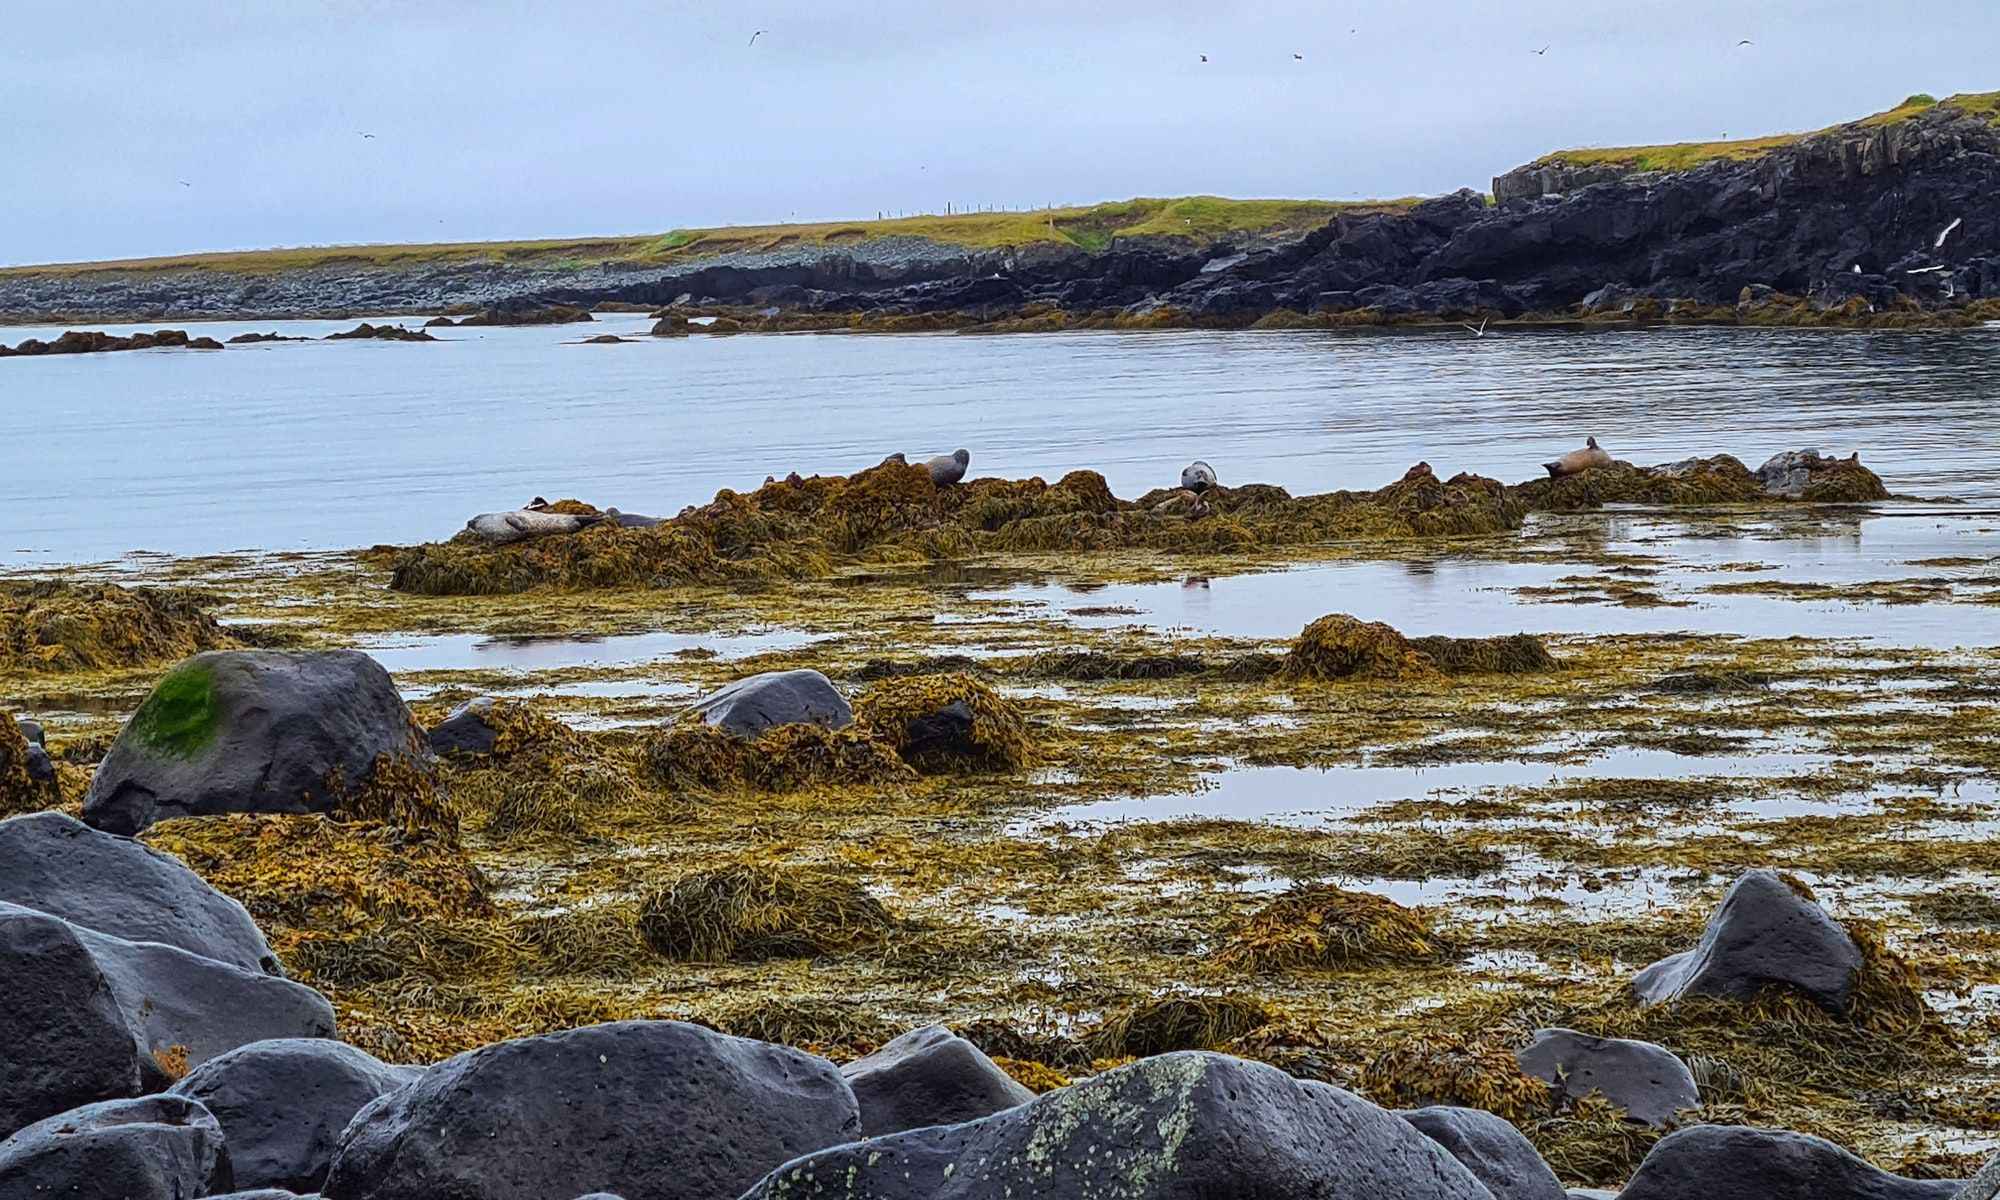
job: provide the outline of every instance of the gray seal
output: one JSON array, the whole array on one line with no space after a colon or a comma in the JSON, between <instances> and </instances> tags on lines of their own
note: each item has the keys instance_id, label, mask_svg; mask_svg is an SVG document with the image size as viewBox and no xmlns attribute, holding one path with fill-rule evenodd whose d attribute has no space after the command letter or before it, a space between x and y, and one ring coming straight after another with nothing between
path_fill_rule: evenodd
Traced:
<instances>
[{"instance_id":1,"label":"gray seal","mask_svg":"<svg viewBox=\"0 0 2000 1200\"><path fill-rule=\"evenodd\" d=\"M543 536L574 533L605 521L608 517L601 515L591 516L550 512L535 506L511 511L479 514L467 522L465 531L492 545L504 545Z\"/></svg>"},{"instance_id":2,"label":"gray seal","mask_svg":"<svg viewBox=\"0 0 2000 1200\"><path fill-rule=\"evenodd\" d=\"M625 528L646 528L661 524L665 518L653 517L623 512L614 506L605 510L604 519L608 523Z\"/></svg>"},{"instance_id":3,"label":"gray seal","mask_svg":"<svg viewBox=\"0 0 2000 1200\"><path fill-rule=\"evenodd\" d=\"M950 456L939 456L929 459L926 464L934 484L940 487L946 487L957 483L963 479L969 466L970 456L968 451L962 448L954 451Z\"/></svg>"},{"instance_id":4,"label":"gray seal","mask_svg":"<svg viewBox=\"0 0 2000 1200\"><path fill-rule=\"evenodd\" d=\"M1565 454L1555 460L1543 464L1552 479L1578 474L1591 468L1611 465L1613 461L1609 453L1601 449L1594 436L1587 438L1585 447Z\"/></svg>"},{"instance_id":5,"label":"gray seal","mask_svg":"<svg viewBox=\"0 0 2000 1200\"><path fill-rule=\"evenodd\" d=\"M1180 487L1198 496L1217 486L1215 470L1205 461L1197 460L1183 469L1180 478Z\"/></svg>"}]
</instances>

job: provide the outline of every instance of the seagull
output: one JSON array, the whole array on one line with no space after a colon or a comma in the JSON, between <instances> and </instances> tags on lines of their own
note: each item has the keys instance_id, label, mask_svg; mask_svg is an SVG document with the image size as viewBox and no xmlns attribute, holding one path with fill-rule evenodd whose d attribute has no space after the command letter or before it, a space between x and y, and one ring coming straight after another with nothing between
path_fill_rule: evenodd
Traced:
<instances>
[{"instance_id":1,"label":"seagull","mask_svg":"<svg viewBox=\"0 0 2000 1200\"><path fill-rule=\"evenodd\" d=\"M1303 55L1298 53L1294 52L1292 56L1296 61L1303 61Z\"/></svg>"},{"instance_id":2,"label":"seagull","mask_svg":"<svg viewBox=\"0 0 2000 1200\"><path fill-rule=\"evenodd\" d=\"M1199 57L1201 62L1206 63L1209 61L1207 54L1201 54Z\"/></svg>"},{"instance_id":3,"label":"seagull","mask_svg":"<svg viewBox=\"0 0 2000 1200\"><path fill-rule=\"evenodd\" d=\"M759 29L761 30L754 31L749 40L748 45L754 46L755 41L766 31Z\"/></svg>"},{"instance_id":4,"label":"seagull","mask_svg":"<svg viewBox=\"0 0 2000 1200\"><path fill-rule=\"evenodd\" d=\"M1483 337L1486 329L1489 318L1482 318L1481 322L1476 327L1468 323L1461 322L1462 327L1473 333L1474 337Z\"/></svg>"},{"instance_id":5,"label":"seagull","mask_svg":"<svg viewBox=\"0 0 2000 1200\"><path fill-rule=\"evenodd\" d=\"M176 181L183 187L191 187L191 185L188 181L180 180L182 181Z\"/></svg>"},{"instance_id":6,"label":"seagull","mask_svg":"<svg viewBox=\"0 0 2000 1200\"><path fill-rule=\"evenodd\" d=\"M1962 223L1962 216L1955 219L1940 232L1934 243L1934 250L1941 248L1945 241Z\"/></svg>"},{"instance_id":7,"label":"seagull","mask_svg":"<svg viewBox=\"0 0 2000 1200\"><path fill-rule=\"evenodd\" d=\"M1744 46L1750 46L1755 44L1749 39L1742 39L1737 44L1739 47Z\"/></svg>"},{"instance_id":8,"label":"seagull","mask_svg":"<svg viewBox=\"0 0 2000 1200\"><path fill-rule=\"evenodd\" d=\"M1545 45L1544 47L1533 52L1538 56L1544 56L1551 47L1550 45Z\"/></svg>"},{"instance_id":9,"label":"seagull","mask_svg":"<svg viewBox=\"0 0 2000 1200\"><path fill-rule=\"evenodd\" d=\"M359 132L359 136L368 140L374 140L376 136L371 133L363 132Z\"/></svg>"}]
</instances>

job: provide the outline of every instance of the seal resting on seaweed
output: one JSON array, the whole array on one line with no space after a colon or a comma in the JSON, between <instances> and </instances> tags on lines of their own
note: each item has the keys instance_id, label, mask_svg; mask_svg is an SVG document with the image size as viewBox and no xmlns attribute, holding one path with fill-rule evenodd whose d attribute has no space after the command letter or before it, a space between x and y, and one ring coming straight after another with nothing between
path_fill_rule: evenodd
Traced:
<instances>
[{"instance_id":1,"label":"seal resting on seaweed","mask_svg":"<svg viewBox=\"0 0 2000 1200\"><path fill-rule=\"evenodd\" d=\"M1586 447L1568 452L1557 459L1543 464L1548 471L1551 478L1559 478L1580 473L1590 468L1610 465L1613 461L1609 453L1601 449L1594 436L1586 438Z\"/></svg>"},{"instance_id":2,"label":"seal resting on seaweed","mask_svg":"<svg viewBox=\"0 0 2000 1200\"><path fill-rule=\"evenodd\" d=\"M630 528L644 528L659 525L665 519L637 514L624 512L615 507L605 509L604 520L619 527Z\"/></svg>"},{"instance_id":3,"label":"seal resting on seaweed","mask_svg":"<svg viewBox=\"0 0 2000 1200\"><path fill-rule=\"evenodd\" d=\"M537 503L518 510L478 514L467 522L464 531L492 545L502 545L548 535L574 533L606 520L608 516L558 513L545 510L546 502L537 498Z\"/></svg>"},{"instance_id":4,"label":"seal resting on seaweed","mask_svg":"<svg viewBox=\"0 0 2000 1200\"><path fill-rule=\"evenodd\" d=\"M970 456L968 451L962 448L947 456L943 455L929 459L926 464L934 484L940 487L946 487L957 483L963 479L969 466Z\"/></svg>"},{"instance_id":5,"label":"seal resting on seaweed","mask_svg":"<svg viewBox=\"0 0 2000 1200\"><path fill-rule=\"evenodd\" d=\"M1214 469L1206 461L1196 460L1182 470L1180 478L1180 488L1199 496L1218 485Z\"/></svg>"}]
</instances>

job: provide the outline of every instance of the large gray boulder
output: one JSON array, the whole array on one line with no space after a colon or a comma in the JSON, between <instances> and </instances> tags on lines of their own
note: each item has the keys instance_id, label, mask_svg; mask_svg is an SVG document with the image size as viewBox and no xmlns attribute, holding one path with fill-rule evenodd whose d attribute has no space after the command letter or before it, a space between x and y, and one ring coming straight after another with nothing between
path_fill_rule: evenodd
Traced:
<instances>
[{"instance_id":1,"label":"large gray boulder","mask_svg":"<svg viewBox=\"0 0 2000 1200\"><path fill-rule=\"evenodd\" d=\"M8 1200L48 1197L64 1200L191 1200L233 1188L222 1132L213 1117L198 1104L178 1097L150 1096L93 1104L50 1117L0 1142L0 1196Z\"/></svg>"},{"instance_id":2,"label":"large gray boulder","mask_svg":"<svg viewBox=\"0 0 2000 1200\"><path fill-rule=\"evenodd\" d=\"M162 943L129 941L64 922L106 983L131 1037L141 1047L141 1071L153 1072L156 1058L184 1059L189 1068L250 1042L283 1037L332 1037L336 1029L332 1007L321 994L294 982L214 960ZM15 937L66 957L70 952L39 923L58 918L16 905L0 902L0 932L14 922L29 922L31 932ZM31 964L6 963L9 972Z\"/></svg>"},{"instance_id":3,"label":"large gray boulder","mask_svg":"<svg viewBox=\"0 0 2000 1200\"><path fill-rule=\"evenodd\" d=\"M1524 1072L1550 1082L1564 1099L1577 1100L1596 1092L1625 1111L1631 1119L1660 1129L1674 1125L1679 1112L1701 1106L1696 1082L1685 1062L1663 1047L1643 1041L1597 1037L1566 1029L1536 1030L1529 1045L1516 1053Z\"/></svg>"},{"instance_id":4,"label":"large gray boulder","mask_svg":"<svg viewBox=\"0 0 2000 1200\"><path fill-rule=\"evenodd\" d=\"M202 1103L220 1124L226 1138L238 1186L315 1192L324 1180L341 1134L361 1108L416 1081L424 1073L421 1068L388 1065L347 1044L325 1039L280 1039L252 1043L211 1059L174 1085L170 1092Z\"/></svg>"},{"instance_id":5,"label":"large gray boulder","mask_svg":"<svg viewBox=\"0 0 2000 1200\"><path fill-rule=\"evenodd\" d=\"M133 1096L142 1090L141 1050L105 974L71 925L55 917L35 914L0 920L0 1009L6 1013L4 1032L0 1032L0 1139L41 1119L96 1101Z\"/></svg>"},{"instance_id":6,"label":"large gray boulder","mask_svg":"<svg viewBox=\"0 0 2000 1200\"><path fill-rule=\"evenodd\" d=\"M1673 1133L1654 1146L1619 1196L1619 1200L1950 1200L1961 1187L1956 1181L1913 1181L1881 1171L1830 1142L1805 1134L1732 1126L1699 1125Z\"/></svg>"},{"instance_id":7,"label":"large gray boulder","mask_svg":"<svg viewBox=\"0 0 2000 1200\"><path fill-rule=\"evenodd\" d=\"M764 1173L792 1157L858 1137L860 1119L852 1093L832 1064L811 1054L669 1021L629 1021L492 1044L430 1068L419 1081L362 1109L344 1135L322 1192L331 1200L539 1200L605 1190L633 1200L732 1200Z\"/></svg>"},{"instance_id":8,"label":"large gray boulder","mask_svg":"<svg viewBox=\"0 0 2000 1200\"><path fill-rule=\"evenodd\" d=\"M1464 1107L1433 1106L1397 1114L1423 1134L1442 1147L1487 1187L1496 1200L1566 1200L1563 1186L1526 1137L1514 1125L1493 1113Z\"/></svg>"},{"instance_id":9,"label":"large gray boulder","mask_svg":"<svg viewBox=\"0 0 2000 1200\"><path fill-rule=\"evenodd\" d=\"M825 675L813 669L766 672L736 681L694 703L690 710L702 715L705 722L748 740L775 726L802 723L817 724L830 729L841 729L853 722L851 706Z\"/></svg>"},{"instance_id":10,"label":"large gray boulder","mask_svg":"<svg viewBox=\"0 0 2000 1200\"><path fill-rule=\"evenodd\" d=\"M1760 869L1747 872L1735 882L1708 923L1697 947L1654 963L1637 974L1632 985L1643 1003L1650 1005L1701 995L1749 1001L1767 987L1784 986L1797 989L1830 1010L1845 1013L1862 960L1860 951L1843 927L1822 908L1775 871Z\"/></svg>"},{"instance_id":11,"label":"large gray boulder","mask_svg":"<svg viewBox=\"0 0 2000 1200\"><path fill-rule=\"evenodd\" d=\"M1027 1197L1096 1197L1145 1200L1491 1200L1491 1192L1456 1160L1401 1119L1340 1088L1295 1079L1272 1067L1212 1053L1184 1052L1150 1058L1039 1097L1034 1102L965 1124L928 1127L832 1148L782 1165L745 1194L744 1200L794 1200L831 1195L850 1200L1003 1200Z\"/></svg>"},{"instance_id":12,"label":"large gray boulder","mask_svg":"<svg viewBox=\"0 0 2000 1200\"><path fill-rule=\"evenodd\" d=\"M972 1043L954 1035L948 1028L934 1025L904 1033L869 1055L849 1063L841 1069L859 1104L862 1133L871 1137L932 1125L952 1124L987 1116L1034 1100L1034 1094L1006 1074Z\"/></svg>"},{"instance_id":13,"label":"large gray boulder","mask_svg":"<svg viewBox=\"0 0 2000 1200\"><path fill-rule=\"evenodd\" d=\"M345 791L362 786L380 757L411 762L427 772L434 761L425 735L412 719L386 670L358 651L289 652L256 650L207 652L184 661L162 678L126 725L93 778L84 806L84 821L108 832L130 835L168 817L245 812L298 813L331 811Z\"/></svg>"},{"instance_id":14,"label":"large gray boulder","mask_svg":"<svg viewBox=\"0 0 2000 1200\"><path fill-rule=\"evenodd\" d=\"M38 910L126 940L159 942L250 970L281 975L279 962L244 906L217 891L177 859L125 837L103 833L59 812L42 812L0 821L0 900Z\"/></svg>"}]
</instances>

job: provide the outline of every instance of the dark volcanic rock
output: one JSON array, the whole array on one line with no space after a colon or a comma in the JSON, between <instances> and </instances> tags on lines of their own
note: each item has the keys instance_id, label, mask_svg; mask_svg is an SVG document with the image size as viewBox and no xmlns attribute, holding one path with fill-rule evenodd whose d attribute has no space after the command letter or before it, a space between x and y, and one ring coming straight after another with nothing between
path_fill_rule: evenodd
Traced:
<instances>
[{"instance_id":1,"label":"dark volcanic rock","mask_svg":"<svg viewBox=\"0 0 2000 1200\"><path fill-rule=\"evenodd\" d=\"M1709 922L1696 948L1654 963L1637 974L1632 985L1643 1003L1654 1004L1703 995L1749 1001L1767 986L1793 987L1832 1011L1845 1012L1862 959L1858 948L1842 926L1812 898L1774 870L1751 870L1736 881Z\"/></svg>"},{"instance_id":2,"label":"dark volcanic rock","mask_svg":"<svg viewBox=\"0 0 2000 1200\"><path fill-rule=\"evenodd\" d=\"M388 1065L353 1047L327 1039L282 1039L252 1043L211 1059L173 1086L169 1093L198 1101L220 1122L229 1150L237 1186L286 1188L301 1192L315 1191L323 1182L342 1132L361 1108L421 1078L423 1069Z\"/></svg>"},{"instance_id":3,"label":"dark volcanic rock","mask_svg":"<svg viewBox=\"0 0 2000 1200\"><path fill-rule=\"evenodd\" d=\"M484 1046L429 1069L421 1080L363 1110L345 1133L323 1192L332 1200L541 1200L606 1189L633 1200L732 1200L758 1177L790 1158L859 1136L859 1118L852 1093L832 1064L803 1052L728 1036L677 1022L634 1020Z\"/></svg>"},{"instance_id":4,"label":"dark volcanic rock","mask_svg":"<svg viewBox=\"0 0 2000 1200\"><path fill-rule=\"evenodd\" d=\"M93 778L84 806L84 821L99 828L129 836L166 817L244 812L326 812L370 777L379 757L428 772L432 760L424 732L416 725L385 669L358 651L289 652L261 651L210 651L185 660L164 677L126 725Z\"/></svg>"},{"instance_id":5,"label":"dark volcanic rock","mask_svg":"<svg viewBox=\"0 0 2000 1200\"><path fill-rule=\"evenodd\" d=\"M602 334L583 339L581 344L593 345L624 344L633 340L610 334Z\"/></svg>"},{"instance_id":6,"label":"dark volcanic rock","mask_svg":"<svg viewBox=\"0 0 2000 1200\"><path fill-rule=\"evenodd\" d=\"M1880 1171L1829 1142L1804 1134L1731 1126L1699 1125L1669 1135L1650 1151L1618 1200L1949 1200L1960 1189L1958 1182L1909 1180Z\"/></svg>"},{"instance_id":7,"label":"dark volcanic rock","mask_svg":"<svg viewBox=\"0 0 2000 1200\"><path fill-rule=\"evenodd\" d=\"M64 333L51 343L29 338L11 349L11 355L24 356L96 353L163 348L218 350L224 347L209 337L192 337L183 330L161 330L151 333L140 333L122 337L97 331L72 331Z\"/></svg>"},{"instance_id":8,"label":"dark volcanic rock","mask_svg":"<svg viewBox=\"0 0 2000 1200\"><path fill-rule=\"evenodd\" d=\"M457 324L462 327L487 326L525 326L589 322L595 320L587 309L569 305L540 303L530 299L509 300L460 319Z\"/></svg>"},{"instance_id":9,"label":"dark volcanic rock","mask_svg":"<svg viewBox=\"0 0 2000 1200\"><path fill-rule=\"evenodd\" d=\"M62 813L46 812L0 820L0 900L38 910L129 941L160 942L252 971L281 975L279 963L254 921L240 904L217 891L177 859L132 840L97 831Z\"/></svg>"},{"instance_id":10,"label":"dark volcanic rock","mask_svg":"<svg viewBox=\"0 0 2000 1200\"><path fill-rule=\"evenodd\" d=\"M1566 1099L1581 1099L1595 1091L1625 1110L1632 1119L1661 1129L1673 1125L1679 1112L1701 1106L1696 1082L1685 1063L1665 1048L1648 1042L1597 1037L1566 1029L1538 1029L1529 1045L1517 1053L1523 1071L1551 1082Z\"/></svg>"},{"instance_id":11,"label":"dark volcanic rock","mask_svg":"<svg viewBox=\"0 0 2000 1200\"><path fill-rule=\"evenodd\" d=\"M397 325L384 325L378 326L364 322L350 330L328 334L325 340L380 340L422 342L431 342L437 339L421 329L413 330Z\"/></svg>"},{"instance_id":12,"label":"dark volcanic rock","mask_svg":"<svg viewBox=\"0 0 2000 1200\"><path fill-rule=\"evenodd\" d=\"M870 1137L932 1125L953 1124L982 1117L1033 1101L1034 1094L1011 1078L976 1047L939 1025L904 1033L870 1054L841 1068L859 1103L863 1133Z\"/></svg>"},{"instance_id":13,"label":"dark volcanic rock","mask_svg":"<svg viewBox=\"0 0 2000 1200\"><path fill-rule=\"evenodd\" d=\"M238 334L226 340L228 344L252 344L294 341L308 341L312 339L306 337L283 335L275 332L253 333Z\"/></svg>"},{"instance_id":14,"label":"dark volcanic rock","mask_svg":"<svg viewBox=\"0 0 2000 1200\"><path fill-rule=\"evenodd\" d=\"M764 673L736 681L694 703L690 710L702 714L705 722L743 738L754 738L770 727L806 722L837 730L853 722L851 706L824 674L810 668Z\"/></svg>"},{"instance_id":15,"label":"dark volcanic rock","mask_svg":"<svg viewBox=\"0 0 2000 1200\"><path fill-rule=\"evenodd\" d=\"M137 1094L142 1088L141 1049L101 967L68 923L46 915L33 914L12 918L0 915L0 989L6 1001L5 1032L0 1037L0 1138L45 1117L92 1102Z\"/></svg>"},{"instance_id":16,"label":"dark volcanic rock","mask_svg":"<svg viewBox=\"0 0 2000 1200\"><path fill-rule=\"evenodd\" d=\"M1184 1052L1147 1059L1042 1096L1031 1103L974 1122L920 1129L833 1148L785 1164L760 1181L742 1200L792 1200L834 1194L848 1200L1004 1200L1008 1197L1112 1197L1141 1200L1492 1200L1488 1189L1447 1153L1396 1116L1330 1085L1299 1081L1272 1067L1216 1054Z\"/></svg>"},{"instance_id":17,"label":"dark volcanic rock","mask_svg":"<svg viewBox=\"0 0 2000 1200\"><path fill-rule=\"evenodd\" d=\"M198 1104L175 1096L148 1097L107 1101L64 1112L17 1132L0 1145L0 1197L13 1200L47 1196L71 1200L189 1200L229 1190L234 1186L222 1132L214 1118Z\"/></svg>"},{"instance_id":18,"label":"dark volcanic rock","mask_svg":"<svg viewBox=\"0 0 2000 1200\"><path fill-rule=\"evenodd\" d=\"M1563 1186L1529 1141L1515 1126L1494 1114L1477 1109L1443 1106L1434 1106L1398 1114L1424 1135L1440 1145L1488 1188L1496 1200L1566 1200Z\"/></svg>"}]
</instances>

